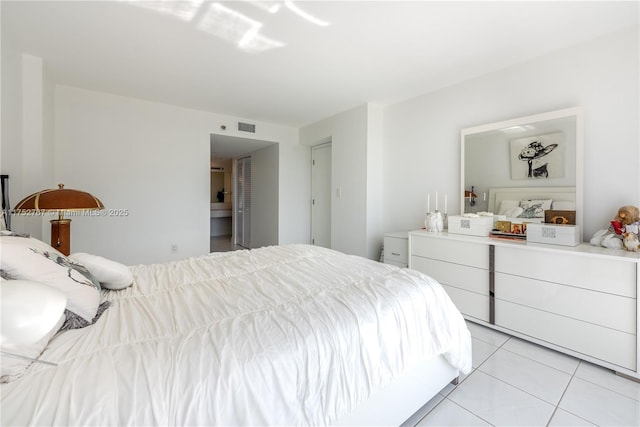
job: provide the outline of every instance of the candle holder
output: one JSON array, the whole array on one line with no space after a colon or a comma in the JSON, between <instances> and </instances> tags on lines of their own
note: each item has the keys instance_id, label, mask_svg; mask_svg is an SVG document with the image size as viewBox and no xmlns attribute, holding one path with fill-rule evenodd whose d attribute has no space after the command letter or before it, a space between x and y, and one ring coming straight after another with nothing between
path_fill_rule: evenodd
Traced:
<instances>
[{"instance_id":1,"label":"candle holder","mask_svg":"<svg viewBox=\"0 0 640 427\"><path fill-rule=\"evenodd\" d=\"M425 229L430 232L442 232L444 229L444 222L443 215L437 210L435 210L426 214L425 223Z\"/></svg>"}]
</instances>

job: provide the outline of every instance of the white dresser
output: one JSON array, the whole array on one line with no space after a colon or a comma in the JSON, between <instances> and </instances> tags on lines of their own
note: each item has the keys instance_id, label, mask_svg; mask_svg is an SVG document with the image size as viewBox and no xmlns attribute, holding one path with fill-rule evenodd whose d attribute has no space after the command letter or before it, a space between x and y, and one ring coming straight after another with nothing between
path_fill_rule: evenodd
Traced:
<instances>
[{"instance_id":1,"label":"white dresser","mask_svg":"<svg viewBox=\"0 0 640 427\"><path fill-rule=\"evenodd\" d=\"M384 236L384 263L395 265L402 268L406 268L408 265L408 231L387 233Z\"/></svg>"},{"instance_id":2,"label":"white dresser","mask_svg":"<svg viewBox=\"0 0 640 427\"><path fill-rule=\"evenodd\" d=\"M640 256L636 253L600 248L585 244L573 247L504 241L481 237L428 232L420 230L409 232L409 267L432 276L441 283L459 309L467 319L598 364L635 378L640 378L639 345L637 335L639 327L637 290L640 273Z\"/></svg>"}]
</instances>

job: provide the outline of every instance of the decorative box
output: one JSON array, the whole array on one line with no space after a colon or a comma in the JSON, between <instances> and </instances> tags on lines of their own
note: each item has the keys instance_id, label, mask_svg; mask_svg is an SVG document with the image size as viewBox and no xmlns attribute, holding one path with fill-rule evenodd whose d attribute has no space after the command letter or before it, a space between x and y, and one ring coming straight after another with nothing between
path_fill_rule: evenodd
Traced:
<instances>
[{"instance_id":1,"label":"decorative box","mask_svg":"<svg viewBox=\"0 0 640 427\"><path fill-rule=\"evenodd\" d=\"M576 246L580 244L580 234L579 227L575 225L562 225L543 223L532 223L527 224L526 233L528 242L552 244L567 246Z\"/></svg>"},{"instance_id":2,"label":"decorative box","mask_svg":"<svg viewBox=\"0 0 640 427\"><path fill-rule=\"evenodd\" d=\"M488 236L493 228L494 218L491 216L467 217L461 216L448 216L448 233L463 234L477 236Z\"/></svg>"}]
</instances>

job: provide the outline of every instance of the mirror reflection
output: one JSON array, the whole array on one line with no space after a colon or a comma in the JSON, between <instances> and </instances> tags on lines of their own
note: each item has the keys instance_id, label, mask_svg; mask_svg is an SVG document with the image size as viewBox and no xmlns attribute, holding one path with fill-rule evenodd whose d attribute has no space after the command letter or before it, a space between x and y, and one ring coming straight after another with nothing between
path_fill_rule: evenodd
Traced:
<instances>
[{"instance_id":1,"label":"mirror reflection","mask_svg":"<svg viewBox=\"0 0 640 427\"><path fill-rule=\"evenodd\" d=\"M462 213L470 213L488 211L498 215L502 201L509 199L509 203L532 199L555 200L564 208L573 207L577 213L576 224L580 224L582 198L581 187L581 139L579 133L580 110L573 108L464 129L461 133L462 155L461 181Z\"/></svg>"}]
</instances>

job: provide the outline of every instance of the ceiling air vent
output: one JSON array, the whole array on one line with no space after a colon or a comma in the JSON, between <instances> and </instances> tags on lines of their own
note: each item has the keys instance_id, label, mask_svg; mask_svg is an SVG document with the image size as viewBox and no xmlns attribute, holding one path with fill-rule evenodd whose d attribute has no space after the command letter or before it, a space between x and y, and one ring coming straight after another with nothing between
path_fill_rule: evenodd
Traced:
<instances>
[{"instance_id":1,"label":"ceiling air vent","mask_svg":"<svg viewBox=\"0 0 640 427\"><path fill-rule=\"evenodd\" d=\"M242 122L238 122L238 131L242 131L246 132L255 133L255 124L244 123Z\"/></svg>"}]
</instances>

